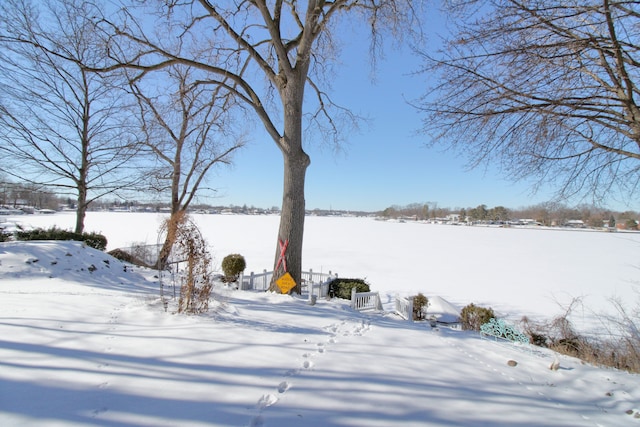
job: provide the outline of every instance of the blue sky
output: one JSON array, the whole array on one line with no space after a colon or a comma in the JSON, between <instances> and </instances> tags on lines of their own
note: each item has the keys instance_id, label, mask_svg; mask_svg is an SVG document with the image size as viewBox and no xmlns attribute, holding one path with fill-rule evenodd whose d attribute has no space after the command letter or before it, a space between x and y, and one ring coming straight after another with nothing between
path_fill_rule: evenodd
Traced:
<instances>
[{"instance_id":1,"label":"blue sky","mask_svg":"<svg viewBox=\"0 0 640 427\"><path fill-rule=\"evenodd\" d=\"M483 204L492 207L501 205L510 208L520 208L551 200L553 188L539 189L536 195L532 193L533 183L509 181L495 169L483 167L469 171L466 165L466 159L455 153L446 151L442 147L426 148L427 136L416 134L421 125L421 114L406 102L422 95L427 88L426 75L410 75L420 67L419 60L407 49L386 48L385 59L378 64L376 81L372 83L367 41L352 37L344 47L331 94L337 102L370 119L369 123L346 137L347 142L338 153L330 147L314 145L306 147L311 159L306 182L306 208L363 211L379 211L393 205L434 202L440 207L454 208L473 207ZM266 207L281 206L282 192L282 157L276 146L262 130L261 124L256 124L247 147L235 155L234 166L230 169L220 169L211 183L219 191L216 199L207 201L212 204ZM629 206L609 204L612 209L627 210Z\"/></svg>"}]
</instances>

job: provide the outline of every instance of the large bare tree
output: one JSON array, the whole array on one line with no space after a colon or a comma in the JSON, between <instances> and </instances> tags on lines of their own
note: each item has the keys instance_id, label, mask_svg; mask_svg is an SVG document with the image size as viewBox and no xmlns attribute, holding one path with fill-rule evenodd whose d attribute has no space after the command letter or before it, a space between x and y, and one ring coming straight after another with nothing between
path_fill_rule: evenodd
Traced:
<instances>
[{"instance_id":1,"label":"large bare tree","mask_svg":"<svg viewBox=\"0 0 640 427\"><path fill-rule=\"evenodd\" d=\"M141 80L131 81L130 87L137 100L141 132L145 136L142 140L150 165L145 181L151 190L170 196L170 217L167 221L165 240L159 254L158 267L164 268L176 238L179 221L199 192L206 190L207 179L215 165L231 164L233 153L244 145L244 139L236 129L231 112L234 100L230 93L219 86L197 84L202 77L197 69L178 64L165 68L154 75L152 83Z\"/></svg>"},{"instance_id":2,"label":"large bare tree","mask_svg":"<svg viewBox=\"0 0 640 427\"><path fill-rule=\"evenodd\" d=\"M115 89L110 78L87 70L82 64L100 62L100 55L105 52L97 43L94 26L87 17L98 15L98 11L87 3L79 0L42 1L7 0L0 3L0 85L2 94L0 98L0 150L2 154L1 171L22 181L43 185L59 194L74 194L76 201L76 232L83 233L85 213L90 203L97 198L127 186L131 181L123 177L132 175L118 173L135 152L131 143L133 136L127 133L127 123L121 90Z\"/></svg>"},{"instance_id":3,"label":"large bare tree","mask_svg":"<svg viewBox=\"0 0 640 427\"><path fill-rule=\"evenodd\" d=\"M421 107L428 113L424 130L433 136L436 142L451 146L468 155L473 166L485 162L498 164L514 179L533 178L538 185L551 183L557 188L559 199L592 197L595 202L604 202L613 198L629 202L637 193L640 176L640 109L638 105L640 74L640 3L614 0L544 0L506 0L472 1L450 1L455 30L439 54L431 55L424 51L429 76L435 76L437 83L422 101Z\"/></svg>"},{"instance_id":4,"label":"large bare tree","mask_svg":"<svg viewBox=\"0 0 640 427\"><path fill-rule=\"evenodd\" d=\"M274 279L289 271L297 285L293 290L300 293L305 205L305 178L310 159L303 145L303 118L306 114L310 124L322 129L323 137L338 141L341 135L339 121L349 117L348 111L336 107L328 96L327 76L334 61L341 35L336 32L349 16L353 23L360 23L371 32L373 48L379 46L383 35L394 34L407 35L413 28L417 14L413 6L422 4L408 0L325 0L227 1L185 0L159 2L163 18L156 21L166 23L167 28L152 35L150 18L143 22L140 10L132 6L121 9L124 17L102 20L108 39L108 48L117 66L125 66L146 73L178 62L209 72L208 83L225 88L248 107L262 123L268 135L282 153L284 166L283 198L274 265ZM197 52L215 52L213 61L199 61L193 54ZM305 90L311 90L311 97L305 97ZM174 37L168 41L167 33Z\"/></svg>"}]
</instances>

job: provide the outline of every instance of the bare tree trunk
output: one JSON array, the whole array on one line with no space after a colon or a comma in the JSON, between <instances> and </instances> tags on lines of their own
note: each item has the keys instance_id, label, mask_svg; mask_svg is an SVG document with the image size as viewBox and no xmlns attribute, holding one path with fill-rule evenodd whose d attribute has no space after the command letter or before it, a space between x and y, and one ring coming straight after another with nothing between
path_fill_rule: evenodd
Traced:
<instances>
[{"instance_id":1,"label":"bare tree trunk","mask_svg":"<svg viewBox=\"0 0 640 427\"><path fill-rule=\"evenodd\" d=\"M296 285L290 292L301 293L302 250L305 214L305 182L306 170L310 163L310 159L302 147L302 107L305 81L306 71L300 67L293 73L294 79L290 78L281 90L284 107L284 135L280 145L284 160L284 174L283 199L274 266L274 272L270 290L278 292L280 290L275 281L287 272L292 276ZM282 254L285 246L284 257Z\"/></svg>"},{"instance_id":2,"label":"bare tree trunk","mask_svg":"<svg viewBox=\"0 0 640 427\"><path fill-rule=\"evenodd\" d=\"M180 174L182 166L181 163L180 150L178 149L174 158L171 188L171 213L169 218L166 223L166 235L161 249L159 253L156 268L161 269L166 268L172 249L175 243L179 226L183 222L186 209L181 209L179 196L180 186Z\"/></svg>"},{"instance_id":3,"label":"bare tree trunk","mask_svg":"<svg viewBox=\"0 0 640 427\"><path fill-rule=\"evenodd\" d=\"M271 291L280 291L275 281L288 271L297 285L291 292L301 293L302 250L304 229L305 211L305 198L304 191L306 170L310 162L308 155L301 149L293 155L285 156L283 199L274 268L274 281L271 285ZM281 260L282 249L286 244L285 259Z\"/></svg>"},{"instance_id":4,"label":"bare tree trunk","mask_svg":"<svg viewBox=\"0 0 640 427\"><path fill-rule=\"evenodd\" d=\"M86 216L87 206L87 191L86 186L84 181L78 185L78 194L76 210L76 216L75 233L82 234L84 231L84 221Z\"/></svg>"},{"instance_id":5,"label":"bare tree trunk","mask_svg":"<svg viewBox=\"0 0 640 427\"><path fill-rule=\"evenodd\" d=\"M180 151L178 150L174 160L174 168L172 176L171 191L171 213L165 225L166 231L166 235L161 249L159 253L156 267L159 269L165 269L177 237L178 229L184 221L186 213L186 207L181 210L179 195L180 174L181 168Z\"/></svg>"}]
</instances>

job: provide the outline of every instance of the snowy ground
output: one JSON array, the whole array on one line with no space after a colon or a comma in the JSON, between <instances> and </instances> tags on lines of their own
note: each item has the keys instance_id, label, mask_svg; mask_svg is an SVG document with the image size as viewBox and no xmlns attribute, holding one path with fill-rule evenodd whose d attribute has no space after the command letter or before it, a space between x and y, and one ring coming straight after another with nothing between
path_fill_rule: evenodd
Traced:
<instances>
[{"instance_id":1,"label":"snowy ground","mask_svg":"<svg viewBox=\"0 0 640 427\"><path fill-rule=\"evenodd\" d=\"M493 307L501 316L518 321L523 315L553 317L562 312L574 298L581 298L584 306L578 306L572 318L577 323L594 324L594 318L612 310L611 298L619 298L630 304L640 300L640 233L614 233L549 229L471 227L377 221L367 218L306 217L302 269L326 272L336 272L343 277L366 278L373 290L382 292L389 301L397 294L412 295L421 292L428 296L439 296L461 307L471 303ZM278 216L192 215L209 243L217 266L229 253L241 253L247 260L247 271L261 272L272 267L277 248L277 233L279 220ZM104 233L108 239L108 250L137 243L154 244L158 242L158 231L165 215L146 213L123 213L89 212L86 221L86 230ZM28 226L49 227L53 224L71 230L75 224L75 216L71 213L52 215L34 215L9 218Z\"/></svg>"},{"instance_id":2,"label":"snowy ground","mask_svg":"<svg viewBox=\"0 0 640 427\"><path fill-rule=\"evenodd\" d=\"M491 229L377 222L369 219L339 218L308 218L305 239L305 264L317 271L331 269L345 276L367 277L375 290L383 291L386 313L364 314L352 311L345 302L320 300L312 307L304 299L281 295L236 291L218 285L210 313L200 316L182 316L163 311L154 272L130 268L102 253L73 242L1 243L0 250L0 426L9 426L347 426L640 426L640 376L593 367L563 356L558 372L547 369L555 356L540 349L532 351L485 340L471 333L403 321L389 311L392 294L419 291L430 297L441 296L458 304L487 303L514 317L527 310L538 315L558 314L557 300L564 295L582 296L592 304L584 313L605 309L610 296L636 297L639 235L630 234ZM204 216L198 219L219 260L231 251L245 254L251 270L260 271L273 261L277 217ZM89 214L86 228L107 234L110 249L138 241L156 242L157 217L145 214ZM69 228L72 215L16 218L25 222L45 221Z\"/></svg>"}]
</instances>

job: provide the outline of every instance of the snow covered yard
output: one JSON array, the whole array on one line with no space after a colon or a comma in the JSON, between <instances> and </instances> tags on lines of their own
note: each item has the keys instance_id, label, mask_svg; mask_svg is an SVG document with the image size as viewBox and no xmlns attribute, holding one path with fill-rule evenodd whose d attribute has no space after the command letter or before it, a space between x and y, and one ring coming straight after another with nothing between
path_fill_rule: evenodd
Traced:
<instances>
[{"instance_id":1,"label":"snow covered yard","mask_svg":"<svg viewBox=\"0 0 640 427\"><path fill-rule=\"evenodd\" d=\"M640 233L617 233L519 228L490 228L376 221L370 218L332 217L306 217L302 269L337 273L342 277L364 278L388 301L397 295L414 295L421 292L429 297L439 296L461 307L471 303L490 306L501 316L516 321L524 315L553 317L563 312L573 299L581 298L584 305L574 312L572 320L587 328L598 322L596 317L612 311L611 298L619 298L626 303L640 302ZM247 272L271 269L277 247L276 240L279 221L278 216L220 215L192 215L210 245L215 265L219 266L225 255L238 252L247 259ZM154 244L158 242L158 231L166 215L153 213L89 212L86 219L86 229L104 234L108 239L108 250L137 243ZM73 212L53 215L32 215L11 218L27 226L47 228L54 224L63 229L71 229L75 223Z\"/></svg>"},{"instance_id":2,"label":"snow covered yard","mask_svg":"<svg viewBox=\"0 0 640 427\"><path fill-rule=\"evenodd\" d=\"M617 426L640 425L640 376L598 368L561 356L559 371L548 370L554 356L541 348L532 351L483 339L472 333L404 321L390 312L392 294L420 291L429 296L443 295L457 303L488 302L518 313L523 299L536 291L524 288L512 293L486 285L517 271L519 257L536 252L539 276L521 278L526 283L552 277L573 292L568 274L580 273L575 281L585 286L608 276L620 290L629 283L632 297L638 236L597 233L559 234L555 246L542 236L552 232L536 230L493 230L477 231L459 227L430 228L419 224L379 224L371 220L310 218L305 244L305 261L352 276L368 276L375 290L382 290L385 313L352 312L346 301L319 299L314 307L298 297L231 290L219 283L210 312L200 316L175 315L161 306L155 272L127 266L105 254L72 242L0 243L0 426L461 426ZM243 253L253 270L272 262L276 217L251 219L260 225L231 230L228 223L203 225L219 259L231 252ZM101 219L103 227L87 226L108 236L111 247L126 246L143 232L152 237L149 218L144 232L134 213L129 215L130 222ZM497 253L506 272L497 271L490 281L480 263L452 263L441 269L453 247L473 251L483 247ZM413 260L437 257L440 252L447 253L427 269L430 280L414 284L406 273L387 267L407 255ZM556 269L549 259L569 247L577 251ZM570 261L590 253L601 261L596 269L584 258L578 266ZM319 225L332 224L330 242L321 242ZM437 241L438 232L454 229L450 243ZM612 290L594 287L587 289L601 300ZM415 239L420 230L430 230L432 240ZM536 312L554 312L556 305L552 300ZM597 248L592 241L572 236L596 236ZM432 244L440 248L425 253ZM484 294L474 288L487 286ZM367 224L374 224L376 237Z\"/></svg>"}]
</instances>

